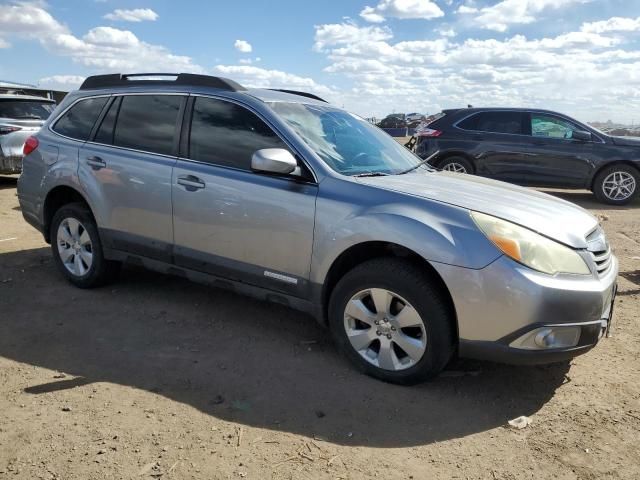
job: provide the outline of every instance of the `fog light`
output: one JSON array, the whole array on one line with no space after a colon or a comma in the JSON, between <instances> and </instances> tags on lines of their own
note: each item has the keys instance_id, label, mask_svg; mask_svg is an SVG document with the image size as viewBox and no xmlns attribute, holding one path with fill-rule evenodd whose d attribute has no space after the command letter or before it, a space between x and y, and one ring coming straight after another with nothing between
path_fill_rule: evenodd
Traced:
<instances>
[{"instance_id":1,"label":"fog light","mask_svg":"<svg viewBox=\"0 0 640 480\"><path fill-rule=\"evenodd\" d=\"M576 346L580 338L581 330L581 326L551 326L533 330L518 338L510 344L511 347L534 350L569 348Z\"/></svg>"}]
</instances>

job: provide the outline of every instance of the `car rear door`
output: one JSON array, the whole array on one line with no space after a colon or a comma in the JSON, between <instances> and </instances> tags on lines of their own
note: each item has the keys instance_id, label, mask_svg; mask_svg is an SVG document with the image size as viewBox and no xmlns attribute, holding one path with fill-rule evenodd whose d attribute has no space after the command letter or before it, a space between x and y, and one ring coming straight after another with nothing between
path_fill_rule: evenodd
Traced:
<instances>
[{"instance_id":1,"label":"car rear door","mask_svg":"<svg viewBox=\"0 0 640 480\"><path fill-rule=\"evenodd\" d=\"M504 181L515 183L524 183L528 169L531 138L525 134L525 116L522 112L509 110L497 111L481 111L474 114L457 123L456 127L464 131L466 142L475 159L476 174Z\"/></svg>"},{"instance_id":2,"label":"car rear door","mask_svg":"<svg viewBox=\"0 0 640 480\"><path fill-rule=\"evenodd\" d=\"M176 162L178 145L178 130L187 96L183 94L137 94L113 97L94 130L91 140L80 149L79 162L79 179L90 200L106 247L155 259L170 262L173 239L171 189L172 170Z\"/></svg>"},{"instance_id":3,"label":"car rear door","mask_svg":"<svg viewBox=\"0 0 640 480\"><path fill-rule=\"evenodd\" d=\"M528 112L527 119L530 129L532 147L530 161L531 168L530 179L530 184L541 186L576 187L584 187L590 176L597 153L598 147L601 141L595 137L592 141L573 140L573 132L577 130L584 130L576 124L558 116L548 113Z\"/></svg>"},{"instance_id":4,"label":"car rear door","mask_svg":"<svg viewBox=\"0 0 640 480\"><path fill-rule=\"evenodd\" d=\"M223 99L198 96L193 97L188 108L193 119L185 125L180 157L175 167L172 182L173 195L174 251L176 264L193 269L304 298L309 295L309 272L312 249L316 198L318 189L312 177L302 175L297 177L271 175L254 172L250 168L252 153L263 148L290 148L262 119L242 105Z\"/></svg>"}]
</instances>

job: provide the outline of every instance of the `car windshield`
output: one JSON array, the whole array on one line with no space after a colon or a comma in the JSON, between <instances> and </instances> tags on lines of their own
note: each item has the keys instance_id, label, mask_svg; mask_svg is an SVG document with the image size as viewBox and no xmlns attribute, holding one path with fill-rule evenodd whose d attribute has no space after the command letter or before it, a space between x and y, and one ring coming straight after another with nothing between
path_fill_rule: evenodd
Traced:
<instances>
[{"instance_id":1,"label":"car windshield","mask_svg":"<svg viewBox=\"0 0 640 480\"><path fill-rule=\"evenodd\" d=\"M0 117L4 118L19 119L23 119L46 120L53 111L55 107L55 103L51 102L34 100L0 100Z\"/></svg>"},{"instance_id":2,"label":"car windshield","mask_svg":"<svg viewBox=\"0 0 640 480\"><path fill-rule=\"evenodd\" d=\"M358 116L336 108L328 106L281 102L272 102L270 107L293 128L296 132L318 155L331 168L337 172L346 175L387 175L398 174L417 167L421 164L422 160L397 142L386 133Z\"/></svg>"}]
</instances>

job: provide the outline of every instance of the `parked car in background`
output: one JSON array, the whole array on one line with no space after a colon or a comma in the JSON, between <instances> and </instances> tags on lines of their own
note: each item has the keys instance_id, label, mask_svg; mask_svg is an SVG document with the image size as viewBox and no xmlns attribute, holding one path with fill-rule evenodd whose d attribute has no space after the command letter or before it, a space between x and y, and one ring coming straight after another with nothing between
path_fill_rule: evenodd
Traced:
<instances>
[{"instance_id":1,"label":"parked car in background","mask_svg":"<svg viewBox=\"0 0 640 480\"><path fill-rule=\"evenodd\" d=\"M407 122L404 114L390 114L379 122L377 126L381 128L407 128Z\"/></svg>"},{"instance_id":2,"label":"parked car in background","mask_svg":"<svg viewBox=\"0 0 640 480\"><path fill-rule=\"evenodd\" d=\"M435 152L440 152L431 163L439 169L478 175L525 186L589 189L602 202L617 205L626 204L636 197L640 189L640 138L610 136L563 114L546 110L493 108L465 108L445 111L431 119L419 132L416 153L425 159Z\"/></svg>"},{"instance_id":3,"label":"parked car in background","mask_svg":"<svg viewBox=\"0 0 640 480\"><path fill-rule=\"evenodd\" d=\"M0 174L13 174L20 173L22 164L23 148L26 139L38 131L57 105L52 100L41 97L16 94L0 94Z\"/></svg>"},{"instance_id":4,"label":"parked car in background","mask_svg":"<svg viewBox=\"0 0 640 480\"><path fill-rule=\"evenodd\" d=\"M424 119L424 115L419 113L408 113L410 114L406 114L406 121L409 123L418 122Z\"/></svg>"},{"instance_id":5,"label":"parked car in background","mask_svg":"<svg viewBox=\"0 0 640 480\"><path fill-rule=\"evenodd\" d=\"M298 94L246 88L224 78L182 74L167 80L139 80L137 74L88 77L78 91L70 93L39 133L25 142L24 169L17 186L23 217L49 241L55 265L68 281L81 288L96 287L114 279L122 262L130 261L150 269L208 283L306 311L329 328L338 347L361 371L389 382L408 384L434 377L454 355L516 363L546 363L570 358L592 349L610 326L619 265L596 218L580 207L539 192L477 177L436 171L382 131L361 118L322 101ZM252 328L261 329L259 317Z\"/></svg>"}]
</instances>

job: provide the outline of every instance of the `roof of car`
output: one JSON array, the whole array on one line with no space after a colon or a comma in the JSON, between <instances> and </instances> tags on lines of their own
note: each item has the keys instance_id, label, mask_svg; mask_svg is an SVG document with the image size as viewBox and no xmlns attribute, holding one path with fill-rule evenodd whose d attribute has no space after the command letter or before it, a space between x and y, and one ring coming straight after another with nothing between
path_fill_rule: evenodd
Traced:
<instances>
[{"instance_id":1,"label":"roof of car","mask_svg":"<svg viewBox=\"0 0 640 480\"><path fill-rule=\"evenodd\" d=\"M560 112L551 111L551 110L535 108L513 107L467 107L463 108L445 109L441 112L448 114L455 114L460 113L471 114L479 112L503 111L526 112L536 112L552 114L560 114Z\"/></svg>"},{"instance_id":2,"label":"roof of car","mask_svg":"<svg viewBox=\"0 0 640 480\"><path fill-rule=\"evenodd\" d=\"M50 99L45 97L29 95L19 94L0 94L0 100L8 99L13 100L35 100L39 101L55 103L54 99Z\"/></svg>"}]
</instances>

